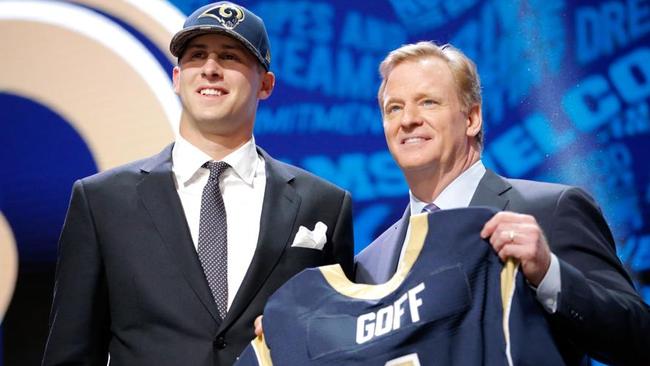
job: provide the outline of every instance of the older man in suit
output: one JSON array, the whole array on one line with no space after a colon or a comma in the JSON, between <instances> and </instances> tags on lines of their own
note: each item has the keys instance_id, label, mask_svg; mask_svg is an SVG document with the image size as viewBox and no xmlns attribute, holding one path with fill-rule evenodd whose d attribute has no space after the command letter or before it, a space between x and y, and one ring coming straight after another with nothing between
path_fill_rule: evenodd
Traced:
<instances>
[{"instance_id":1,"label":"older man in suit","mask_svg":"<svg viewBox=\"0 0 650 366\"><path fill-rule=\"evenodd\" d=\"M404 174L410 189L410 203L401 219L392 226L355 258L355 281L363 283L384 283L392 276L403 253L403 244L409 233L409 215L427 211L472 206L491 206L503 211L498 213L484 225L481 236L487 239L501 258L513 257L520 261L522 272L545 310L556 342L567 364L577 365L586 361L586 355L611 364L650 365L650 310L634 289L631 279L617 257L614 240L599 208L590 196L578 188L561 185L504 178L485 168L481 162L482 126L480 83L474 63L461 52L450 45L439 46L429 41L401 47L391 52L379 67L383 80L378 94L387 144L392 155Z\"/></svg>"},{"instance_id":2,"label":"older man in suit","mask_svg":"<svg viewBox=\"0 0 650 366\"><path fill-rule=\"evenodd\" d=\"M230 365L253 336L253 319L261 313L267 298L284 282L304 268L338 262L351 274L353 250L350 195L345 191L295 167L276 161L256 145L252 134L258 102L269 97L274 85L268 37L262 20L243 7L225 1L204 6L192 14L171 41L170 50L179 60L173 71L173 84L183 106L178 140L157 155L76 181L61 238L49 337L44 357L43 365L106 365L109 355L111 365Z\"/></svg>"}]
</instances>

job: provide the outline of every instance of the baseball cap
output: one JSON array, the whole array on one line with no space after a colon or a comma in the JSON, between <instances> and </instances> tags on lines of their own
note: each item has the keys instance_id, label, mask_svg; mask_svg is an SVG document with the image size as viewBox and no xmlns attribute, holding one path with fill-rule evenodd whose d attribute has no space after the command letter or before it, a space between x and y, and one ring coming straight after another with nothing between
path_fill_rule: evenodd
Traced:
<instances>
[{"instance_id":1,"label":"baseball cap","mask_svg":"<svg viewBox=\"0 0 650 366\"><path fill-rule=\"evenodd\" d=\"M222 1L203 6L192 13L186 20L182 29L175 34L170 43L170 52L177 57L181 57L189 41L194 37L210 33L221 33L238 40L254 55L268 72L271 58L269 40L264 23L261 18L242 6L230 2Z\"/></svg>"}]
</instances>

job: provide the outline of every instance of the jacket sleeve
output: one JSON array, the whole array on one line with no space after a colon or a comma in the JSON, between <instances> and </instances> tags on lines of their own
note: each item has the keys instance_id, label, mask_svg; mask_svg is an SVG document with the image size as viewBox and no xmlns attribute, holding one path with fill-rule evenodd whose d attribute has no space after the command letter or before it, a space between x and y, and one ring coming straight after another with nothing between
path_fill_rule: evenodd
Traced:
<instances>
[{"instance_id":1,"label":"jacket sleeve","mask_svg":"<svg viewBox=\"0 0 650 366\"><path fill-rule=\"evenodd\" d=\"M86 365L107 365L109 330L108 296L102 260L94 222L83 182L78 180L74 185L70 203L59 243L59 247L53 303L50 316L49 333L42 365L61 365L65 364Z\"/></svg>"},{"instance_id":2,"label":"jacket sleeve","mask_svg":"<svg viewBox=\"0 0 650 366\"><path fill-rule=\"evenodd\" d=\"M350 279L354 278L353 273L354 242L353 235L352 212L352 207L351 196L346 190L342 199L338 216L332 236L331 257L331 263L339 263L346 274Z\"/></svg>"},{"instance_id":3,"label":"jacket sleeve","mask_svg":"<svg viewBox=\"0 0 650 366\"><path fill-rule=\"evenodd\" d=\"M615 243L609 228L598 206L588 194L577 188L569 188L562 193L556 205L554 216L554 226L548 239L552 249L560 261L561 285L558 308L552 319L553 325L558 327L573 346L583 350L591 357L608 364L645 365L650 364L650 309L635 290L630 277L617 257Z\"/></svg>"}]
</instances>

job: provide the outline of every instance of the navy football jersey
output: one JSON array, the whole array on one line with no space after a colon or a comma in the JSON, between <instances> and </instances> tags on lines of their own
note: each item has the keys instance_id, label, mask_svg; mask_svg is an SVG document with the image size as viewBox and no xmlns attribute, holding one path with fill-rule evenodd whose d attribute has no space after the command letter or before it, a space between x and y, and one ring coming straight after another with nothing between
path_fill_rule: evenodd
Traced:
<instances>
[{"instance_id":1,"label":"navy football jersey","mask_svg":"<svg viewBox=\"0 0 650 366\"><path fill-rule=\"evenodd\" d=\"M551 334L541 306L512 261L503 264L487 241L481 239L479 234L483 226L495 213L492 209L472 207L411 216L407 248L394 276L386 283L378 285L355 284L348 280L339 266L334 265L304 270L281 287L267 302L263 317L264 339L258 337L245 349L236 365L374 365L397 366L432 365L564 365Z\"/></svg>"}]
</instances>

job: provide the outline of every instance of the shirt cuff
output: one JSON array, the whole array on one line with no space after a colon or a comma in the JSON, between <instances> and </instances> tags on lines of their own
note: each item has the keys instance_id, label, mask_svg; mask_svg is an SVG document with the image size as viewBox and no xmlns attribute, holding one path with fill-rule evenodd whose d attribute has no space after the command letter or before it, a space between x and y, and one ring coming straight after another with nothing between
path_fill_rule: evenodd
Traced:
<instances>
[{"instance_id":1,"label":"shirt cuff","mask_svg":"<svg viewBox=\"0 0 650 366\"><path fill-rule=\"evenodd\" d=\"M557 308L558 296L561 290L561 285L560 266L557 257L551 252L551 262L548 271L540 283L536 290L536 297L548 313L552 314L556 312Z\"/></svg>"}]
</instances>

